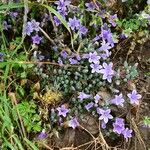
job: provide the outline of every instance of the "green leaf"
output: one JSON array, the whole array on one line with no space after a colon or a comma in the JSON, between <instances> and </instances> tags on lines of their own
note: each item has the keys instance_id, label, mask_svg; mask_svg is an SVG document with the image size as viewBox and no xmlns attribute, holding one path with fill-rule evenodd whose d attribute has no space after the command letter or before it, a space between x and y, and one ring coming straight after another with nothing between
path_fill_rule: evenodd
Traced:
<instances>
[{"instance_id":1,"label":"green leaf","mask_svg":"<svg viewBox=\"0 0 150 150\"><path fill-rule=\"evenodd\" d=\"M20 8L24 7L24 3L12 3L10 4L6 4L0 5L0 11L5 9L9 9Z\"/></svg>"},{"instance_id":2,"label":"green leaf","mask_svg":"<svg viewBox=\"0 0 150 150\"><path fill-rule=\"evenodd\" d=\"M24 140L32 149L33 150L39 150L35 145L35 144L30 141L26 138L24 138Z\"/></svg>"},{"instance_id":3,"label":"green leaf","mask_svg":"<svg viewBox=\"0 0 150 150\"><path fill-rule=\"evenodd\" d=\"M16 144L18 145L19 149L20 150L24 150L23 146L22 145L20 140L14 135L12 136Z\"/></svg>"}]
</instances>

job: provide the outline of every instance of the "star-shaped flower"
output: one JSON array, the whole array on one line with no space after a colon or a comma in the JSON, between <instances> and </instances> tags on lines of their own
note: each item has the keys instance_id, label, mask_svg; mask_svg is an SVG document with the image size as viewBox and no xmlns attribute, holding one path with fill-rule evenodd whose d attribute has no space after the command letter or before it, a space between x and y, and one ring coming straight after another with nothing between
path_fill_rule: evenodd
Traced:
<instances>
[{"instance_id":1,"label":"star-shaped flower","mask_svg":"<svg viewBox=\"0 0 150 150\"><path fill-rule=\"evenodd\" d=\"M36 35L32 37L32 40L33 44L40 44L40 43L42 39L39 35Z\"/></svg>"},{"instance_id":2,"label":"star-shaped flower","mask_svg":"<svg viewBox=\"0 0 150 150\"><path fill-rule=\"evenodd\" d=\"M35 21L34 18L31 22L32 29L36 31L39 31L39 27L40 23Z\"/></svg>"},{"instance_id":3,"label":"star-shaped flower","mask_svg":"<svg viewBox=\"0 0 150 150\"><path fill-rule=\"evenodd\" d=\"M104 62L103 65L104 68L100 70L100 73L104 74L103 75L103 79L106 80L111 83L112 81L112 77L114 74L114 72L112 68L113 67L113 63L112 62L108 64Z\"/></svg>"},{"instance_id":4,"label":"star-shaped flower","mask_svg":"<svg viewBox=\"0 0 150 150\"><path fill-rule=\"evenodd\" d=\"M31 22L27 22L27 24L26 24L24 33L28 35L29 37L33 31L32 23Z\"/></svg>"},{"instance_id":5,"label":"star-shaped flower","mask_svg":"<svg viewBox=\"0 0 150 150\"><path fill-rule=\"evenodd\" d=\"M136 90L133 90L132 93L127 94L128 98L129 96L130 102L131 104L135 104L138 105L139 103L139 99L140 99L143 97L139 94L138 94Z\"/></svg>"},{"instance_id":6,"label":"star-shaped flower","mask_svg":"<svg viewBox=\"0 0 150 150\"><path fill-rule=\"evenodd\" d=\"M125 128L124 119L120 118L116 118L115 122L113 124L113 132L120 134L124 131Z\"/></svg>"},{"instance_id":7,"label":"star-shaped flower","mask_svg":"<svg viewBox=\"0 0 150 150\"><path fill-rule=\"evenodd\" d=\"M132 133L133 131L128 128L127 128L123 131L122 132L122 133L124 137L126 140L127 141L129 140L127 139L132 137Z\"/></svg>"},{"instance_id":8,"label":"star-shaped flower","mask_svg":"<svg viewBox=\"0 0 150 150\"><path fill-rule=\"evenodd\" d=\"M88 30L85 26L80 26L79 31L79 36L82 37L82 35L87 35L85 34L89 31Z\"/></svg>"},{"instance_id":9,"label":"star-shaped flower","mask_svg":"<svg viewBox=\"0 0 150 150\"><path fill-rule=\"evenodd\" d=\"M84 101L82 100L87 99L91 97L92 96L84 93L85 92L80 92L78 98L81 100L79 101Z\"/></svg>"},{"instance_id":10,"label":"star-shaped flower","mask_svg":"<svg viewBox=\"0 0 150 150\"><path fill-rule=\"evenodd\" d=\"M110 114L111 110L111 109L104 110L100 108L97 108L97 113L100 115L99 120L103 120L106 124L108 121L108 120L113 118L114 117Z\"/></svg>"},{"instance_id":11,"label":"star-shaped flower","mask_svg":"<svg viewBox=\"0 0 150 150\"><path fill-rule=\"evenodd\" d=\"M90 66L92 69L92 73L96 73L94 72L100 73L100 68L101 70L102 66L98 64L91 64Z\"/></svg>"},{"instance_id":12,"label":"star-shaped flower","mask_svg":"<svg viewBox=\"0 0 150 150\"><path fill-rule=\"evenodd\" d=\"M115 98L111 100L112 104L114 104L118 106L119 106L119 105L123 107L123 104L125 100L123 99L123 95L121 94L119 95L115 95Z\"/></svg>"},{"instance_id":13,"label":"star-shaped flower","mask_svg":"<svg viewBox=\"0 0 150 150\"><path fill-rule=\"evenodd\" d=\"M69 28L70 26L72 30L79 29L80 25L80 20L78 19L74 16L74 18L69 18L69 23L68 21Z\"/></svg>"},{"instance_id":14,"label":"star-shaped flower","mask_svg":"<svg viewBox=\"0 0 150 150\"><path fill-rule=\"evenodd\" d=\"M68 124L70 128L71 126L74 130L78 125L79 127L79 123L76 118L74 118L70 120Z\"/></svg>"},{"instance_id":15,"label":"star-shaped flower","mask_svg":"<svg viewBox=\"0 0 150 150\"><path fill-rule=\"evenodd\" d=\"M91 64L93 62L95 64L99 64L100 56L99 57L96 51L92 53L91 51L88 55L88 59Z\"/></svg>"},{"instance_id":16,"label":"star-shaped flower","mask_svg":"<svg viewBox=\"0 0 150 150\"><path fill-rule=\"evenodd\" d=\"M66 108L65 105L60 105L62 106L57 108L58 114L60 116L66 117L66 116L69 111L70 110Z\"/></svg>"},{"instance_id":17,"label":"star-shaped flower","mask_svg":"<svg viewBox=\"0 0 150 150\"><path fill-rule=\"evenodd\" d=\"M93 11L96 7L94 3L92 2L88 3L85 3L85 6L88 8L85 10L89 11Z\"/></svg>"},{"instance_id":18,"label":"star-shaped flower","mask_svg":"<svg viewBox=\"0 0 150 150\"><path fill-rule=\"evenodd\" d=\"M110 45L110 43L106 43L106 41L104 39L102 43L101 45L102 45L99 49L100 51L104 51L108 50L112 48Z\"/></svg>"}]
</instances>

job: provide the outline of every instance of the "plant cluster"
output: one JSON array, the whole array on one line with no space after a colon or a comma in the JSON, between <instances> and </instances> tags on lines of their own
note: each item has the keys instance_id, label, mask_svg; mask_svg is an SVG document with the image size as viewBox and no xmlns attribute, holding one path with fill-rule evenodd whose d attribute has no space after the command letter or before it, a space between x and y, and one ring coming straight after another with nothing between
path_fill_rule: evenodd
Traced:
<instances>
[{"instance_id":1,"label":"plant cluster","mask_svg":"<svg viewBox=\"0 0 150 150\"><path fill-rule=\"evenodd\" d=\"M128 83L130 81L134 81L138 76L138 64L130 65L126 61L119 67L112 58L117 44L127 39L132 39L134 34L143 31L148 38L150 22L150 9L149 4L143 11L138 14L132 14L125 18L120 17L117 13L107 9L106 2L94 1L85 2L82 0L78 2L66 0L58 0L52 3L42 4L45 2L32 2L28 3L28 7L20 4L18 10L8 11L3 5L4 15L0 17L1 44L0 61L0 69L5 70L5 74L2 70L2 77L0 80L4 80L4 91L0 89L0 94L4 94L6 99L8 93L20 90L18 95L19 101L12 102L14 110L13 116L18 120L22 119L23 124L29 134L41 132L37 138L42 139L48 137L47 132L49 129L48 123L43 121L39 115L41 102L48 110L48 120L51 124L51 128L59 128L66 125L75 129L80 127L79 115L83 114L89 114L98 119L104 132L110 129L112 133L124 137L127 142L133 136L134 132L126 118L116 113L113 109L124 109L129 110L139 105L142 97L141 93L135 87L126 91L122 90L119 85ZM29 78L30 82L38 81L41 85L35 93L33 88L28 91L29 95L27 96L22 88L17 84L13 84L16 76L18 81ZM7 81L10 85L14 85L17 89L12 89L6 87ZM110 97L104 96L101 91L105 88ZM24 7L26 15L22 16L22 11L21 7ZM148 126L149 118L145 118L145 124ZM17 8L17 5L12 5L11 8ZM30 98L38 101L27 101ZM3 107L1 108L0 115L2 116ZM9 71L12 76L8 79ZM20 22L23 26L18 26ZM0 13L2 13L0 5ZM25 100L20 99L25 97Z\"/></svg>"}]
</instances>

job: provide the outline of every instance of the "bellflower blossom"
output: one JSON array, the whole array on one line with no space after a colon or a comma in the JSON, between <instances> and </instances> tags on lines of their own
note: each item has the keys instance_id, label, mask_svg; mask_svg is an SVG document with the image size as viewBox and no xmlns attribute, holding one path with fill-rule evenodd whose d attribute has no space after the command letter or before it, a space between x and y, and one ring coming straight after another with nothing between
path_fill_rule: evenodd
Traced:
<instances>
[{"instance_id":1,"label":"bellflower blossom","mask_svg":"<svg viewBox=\"0 0 150 150\"><path fill-rule=\"evenodd\" d=\"M74 58L69 58L70 65L71 63L73 65L78 63L78 61Z\"/></svg>"},{"instance_id":2,"label":"bellflower blossom","mask_svg":"<svg viewBox=\"0 0 150 150\"><path fill-rule=\"evenodd\" d=\"M117 14L113 15L110 15L108 19L108 22L112 24L113 27L117 26L116 25L116 21L118 18L117 19Z\"/></svg>"},{"instance_id":3,"label":"bellflower blossom","mask_svg":"<svg viewBox=\"0 0 150 150\"><path fill-rule=\"evenodd\" d=\"M73 30L78 29L79 29L81 24L80 25L80 20L78 19L74 16L73 20L72 18L69 18L68 26Z\"/></svg>"},{"instance_id":4,"label":"bellflower blossom","mask_svg":"<svg viewBox=\"0 0 150 150\"><path fill-rule=\"evenodd\" d=\"M18 12L9 12L9 15L14 19L18 16Z\"/></svg>"},{"instance_id":5,"label":"bellflower blossom","mask_svg":"<svg viewBox=\"0 0 150 150\"><path fill-rule=\"evenodd\" d=\"M109 119L112 119L114 117L110 114L111 110L111 109L104 110L100 108L97 108L97 113L100 115L99 120L103 120L107 125Z\"/></svg>"},{"instance_id":6,"label":"bellflower blossom","mask_svg":"<svg viewBox=\"0 0 150 150\"><path fill-rule=\"evenodd\" d=\"M55 3L57 6L57 8L58 12L64 16L66 16L68 14L67 11L67 7L71 2L67 0L58 0L60 1L56 1Z\"/></svg>"},{"instance_id":7,"label":"bellflower blossom","mask_svg":"<svg viewBox=\"0 0 150 150\"><path fill-rule=\"evenodd\" d=\"M66 108L65 105L60 105L62 106L57 108L58 114L60 116L66 117L66 116L69 111L70 110Z\"/></svg>"},{"instance_id":8,"label":"bellflower blossom","mask_svg":"<svg viewBox=\"0 0 150 150\"><path fill-rule=\"evenodd\" d=\"M98 94L97 93L94 97L95 103L97 104L101 98L102 97Z\"/></svg>"},{"instance_id":9,"label":"bellflower blossom","mask_svg":"<svg viewBox=\"0 0 150 150\"><path fill-rule=\"evenodd\" d=\"M41 130L43 131L39 133L38 138L39 139L41 140L46 138L48 136L46 132L44 131L46 130Z\"/></svg>"},{"instance_id":10,"label":"bellflower blossom","mask_svg":"<svg viewBox=\"0 0 150 150\"><path fill-rule=\"evenodd\" d=\"M96 51L92 53L90 52L88 56L88 60L91 64L93 62L95 64L99 64L100 56L99 57Z\"/></svg>"},{"instance_id":11,"label":"bellflower blossom","mask_svg":"<svg viewBox=\"0 0 150 150\"><path fill-rule=\"evenodd\" d=\"M85 107L88 111L90 109L95 105L93 104L95 103L91 102L86 105L85 106Z\"/></svg>"},{"instance_id":12,"label":"bellflower blossom","mask_svg":"<svg viewBox=\"0 0 150 150\"><path fill-rule=\"evenodd\" d=\"M112 48L114 45L113 36L110 30L110 29L105 30L107 29L103 29L103 26L101 29L101 35L100 35L102 39L108 42L111 46Z\"/></svg>"},{"instance_id":13,"label":"bellflower blossom","mask_svg":"<svg viewBox=\"0 0 150 150\"><path fill-rule=\"evenodd\" d=\"M96 35L96 37L91 41L95 42L101 39L101 35Z\"/></svg>"},{"instance_id":14,"label":"bellflower blossom","mask_svg":"<svg viewBox=\"0 0 150 150\"><path fill-rule=\"evenodd\" d=\"M133 90L132 93L127 94L128 98L130 99L130 103L133 104L139 105L139 99L143 98L142 97L140 94L138 94L136 90Z\"/></svg>"},{"instance_id":15,"label":"bellflower blossom","mask_svg":"<svg viewBox=\"0 0 150 150\"><path fill-rule=\"evenodd\" d=\"M85 3L85 6L88 8L85 10L89 11L93 11L96 7L94 3L92 2L88 3Z\"/></svg>"},{"instance_id":16,"label":"bellflower blossom","mask_svg":"<svg viewBox=\"0 0 150 150\"><path fill-rule=\"evenodd\" d=\"M123 107L123 104L125 100L123 99L123 95L121 94L119 95L115 95L115 98L111 100L111 103L116 105L119 106L119 105Z\"/></svg>"},{"instance_id":17,"label":"bellflower blossom","mask_svg":"<svg viewBox=\"0 0 150 150\"><path fill-rule=\"evenodd\" d=\"M32 40L33 44L40 44L40 43L42 39L39 35L34 35L36 36L32 36Z\"/></svg>"},{"instance_id":18,"label":"bellflower blossom","mask_svg":"<svg viewBox=\"0 0 150 150\"><path fill-rule=\"evenodd\" d=\"M100 73L101 71L99 70L103 67L101 65L97 64L92 64L90 66L92 69L91 73L92 72L93 73L97 72L95 73Z\"/></svg>"},{"instance_id":19,"label":"bellflower blossom","mask_svg":"<svg viewBox=\"0 0 150 150\"><path fill-rule=\"evenodd\" d=\"M68 55L68 53L64 50L60 52L62 53L61 54L62 58L66 59Z\"/></svg>"},{"instance_id":20,"label":"bellflower blossom","mask_svg":"<svg viewBox=\"0 0 150 150\"><path fill-rule=\"evenodd\" d=\"M106 51L112 48L110 45L110 43L106 43L106 41L104 39L101 46L99 49L101 51Z\"/></svg>"},{"instance_id":21,"label":"bellflower blossom","mask_svg":"<svg viewBox=\"0 0 150 150\"><path fill-rule=\"evenodd\" d=\"M79 123L76 118L74 118L70 120L68 124L70 128L71 126L74 130L78 125L79 127Z\"/></svg>"},{"instance_id":22,"label":"bellflower blossom","mask_svg":"<svg viewBox=\"0 0 150 150\"><path fill-rule=\"evenodd\" d=\"M58 18L57 16L52 17L54 18L54 22L56 26L58 26L62 23L61 22Z\"/></svg>"},{"instance_id":23,"label":"bellflower blossom","mask_svg":"<svg viewBox=\"0 0 150 150\"><path fill-rule=\"evenodd\" d=\"M127 139L132 137L132 133L133 131L128 128L127 128L123 131L122 132L122 133L124 137L126 140L127 141L129 140Z\"/></svg>"},{"instance_id":24,"label":"bellflower blossom","mask_svg":"<svg viewBox=\"0 0 150 150\"><path fill-rule=\"evenodd\" d=\"M87 99L91 97L92 96L84 93L85 92L80 92L78 98L81 100L79 101L84 101L82 100Z\"/></svg>"},{"instance_id":25,"label":"bellflower blossom","mask_svg":"<svg viewBox=\"0 0 150 150\"><path fill-rule=\"evenodd\" d=\"M36 31L39 31L39 27L40 23L35 21L34 18L31 22L32 29Z\"/></svg>"},{"instance_id":26,"label":"bellflower blossom","mask_svg":"<svg viewBox=\"0 0 150 150\"><path fill-rule=\"evenodd\" d=\"M125 128L124 119L120 118L116 118L115 122L113 124L113 132L118 133L116 134L121 134L124 130Z\"/></svg>"},{"instance_id":27,"label":"bellflower blossom","mask_svg":"<svg viewBox=\"0 0 150 150\"><path fill-rule=\"evenodd\" d=\"M82 35L87 35L85 34L89 31L88 30L85 26L80 26L79 31L79 36L82 37Z\"/></svg>"},{"instance_id":28,"label":"bellflower blossom","mask_svg":"<svg viewBox=\"0 0 150 150\"><path fill-rule=\"evenodd\" d=\"M111 54L111 52L107 50L105 50L105 52L104 50L102 54L100 54L100 55L103 60L105 60L109 58Z\"/></svg>"},{"instance_id":29,"label":"bellflower blossom","mask_svg":"<svg viewBox=\"0 0 150 150\"><path fill-rule=\"evenodd\" d=\"M27 24L26 24L24 33L28 35L29 37L33 31L32 23L31 22L27 22Z\"/></svg>"},{"instance_id":30,"label":"bellflower blossom","mask_svg":"<svg viewBox=\"0 0 150 150\"><path fill-rule=\"evenodd\" d=\"M30 22L29 20L27 23L25 27L25 29L24 33L28 35L29 37L33 31L39 31L39 27L40 23L35 21L34 19Z\"/></svg>"},{"instance_id":31,"label":"bellflower blossom","mask_svg":"<svg viewBox=\"0 0 150 150\"><path fill-rule=\"evenodd\" d=\"M59 56L58 61L59 66L60 65L63 65L63 62L61 58Z\"/></svg>"},{"instance_id":32,"label":"bellflower blossom","mask_svg":"<svg viewBox=\"0 0 150 150\"><path fill-rule=\"evenodd\" d=\"M103 79L108 81L110 84L112 81L112 77L114 74L114 72L112 68L113 67L113 63L112 62L108 64L104 62L103 65L104 68L100 70L100 73L104 74L103 75Z\"/></svg>"}]
</instances>

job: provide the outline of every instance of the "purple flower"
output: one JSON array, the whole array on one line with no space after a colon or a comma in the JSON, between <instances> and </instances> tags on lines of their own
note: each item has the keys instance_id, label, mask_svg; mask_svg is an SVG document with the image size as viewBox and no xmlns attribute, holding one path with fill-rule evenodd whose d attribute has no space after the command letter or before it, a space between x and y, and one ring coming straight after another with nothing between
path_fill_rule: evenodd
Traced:
<instances>
[{"instance_id":1,"label":"purple flower","mask_svg":"<svg viewBox=\"0 0 150 150\"><path fill-rule=\"evenodd\" d=\"M134 132L128 128L127 128L123 131L122 132L122 133L124 137L126 140L127 141L129 140L127 139L132 137L132 134L130 133Z\"/></svg>"},{"instance_id":2,"label":"purple flower","mask_svg":"<svg viewBox=\"0 0 150 150\"><path fill-rule=\"evenodd\" d=\"M74 130L78 125L79 127L79 123L76 118L74 118L70 120L68 124L70 128L71 126Z\"/></svg>"},{"instance_id":3,"label":"purple flower","mask_svg":"<svg viewBox=\"0 0 150 150\"><path fill-rule=\"evenodd\" d=\"M73 53L72 53L71 57L79 61L81 60L81 59L80 55Z\"/></svg>"},{"instance_id":4,"label":"purple flower","mask_svg":"<svg viewBox=\"0 0 150 150\"><path fill-rule=\"evenodd\" d=\"M4 54L0 52L0 62L3 62L4 60Z\"/></svg>"},{"instance_id":5,"label":"purple flower","mask_svg":"<svg viewBox=\"0 0 150 150\"><path fill-rule=\"evenodd\" d=\"M132 104L134 104L138 105L139 103L139 98L140 100L142 96L139 94L138 94L136 90L133 90L132 93L127 94L128 98L129 97L131 105Z\"/></svg>"},{"instance_id":6,"label":"purple flower","mask_svg":"<svg viewBox=\"0 0 150 150\"><path fill-rule=\"evenodd\" d=\"M67 0L66 1L64 0L58 0L60 1L56 1L55 4L57 5L57 9L60 13L64 15L64 16L67 15L67 11L66 13L67 7L65 6L67 6L72 2Z\"/></svg>"},{"instance_id":7,"label":"purple flower","mask_svg":"<svg viewBox=\"0 0 150 150\"><path fill-rule=\"evenodd\" d=\"M104 52L100 55L102 59L103 58L105 61L111 54L112 53L107 50L104 50L106 51L102 51Z\"/></svg>"},{"instance_id":8,"label":"purple flower","mask_svg":"<svg viewBox=\"0 0 150 150\"><path fill-rule=\"evenodd\" d=\"M114 28L116 26L116 22L115 22L118 18L117 19L117 14L113 15L110 15L108 19L109 23L111 23Z\"/></svg>"},{"instance_id":9,"label":"purple flower","mask_svg":"<svg viewBox=\"0 0 150 150\"><path fill-rule=\"evenodd\" d=\"M96 8L94 3L92 2L88 3L85 3L85 6L88 8L85 10L89 11L92 11Z\"/></svg>"},{"instance_id":10,"label":"purple flower","mask_svg":"<svg viewBox=\"0 0 150 150\"><path fill-rule=\"evenodd\" d=\"M91 97L92 96L84 93L85 92L80 92L78 98L81 100L79 101L83 101L83 99L87 99Z\"/></svg>"},{"instance_id":11,"label":"purple flower","mask_svg":"<svg viewBox=\"0 0 150 150\"><path fill-rule=\"evenodd\" d=\"M93 104L95 103L91 102L86 105L85 106L85 107L88 111L90 109L95 105Z\"/></svg>"},{"instance_id":12,"label":"purple flower","mask_svg":"<svg viewBox=\"0 0 150 150\"><path fill-rule=\"evenodd\" d=\"M18 13L19 12L9 12L9 15L13 18L15 19L17 17Z\"/></svg>"},{"instance_id":13,"label":"purple flower","mask_svg":"<svg viewBox=\"0 0 150 150\"><path fill-rule=\"evenodd\" d=\"M32 29L36 31L39 31L39 27L40 23L35 21L34 18L31 22Z\"/></svg>"},{"instance_id":14,"label":"purple flower","mask_svg":"<svg viewBox=\"0 0 150 150\"><path fill-rule=\"evenodd\" d=\"M98 56L96 51L93 53L90 52L88 56L88 59L91 64L93 62L95 64L99 64L100 56Z\"/></svg>"},{"instance_id":15,"label":"purple flower","mask_svg":"<svg viewBox=\"0 0 150 150\"><path fill-rule=\"evenodd\" d=\"M113 47L114 45L113 37L111 32L110 29L106 29L108 30L102 28L101 31L101 35L99 35L103 38L102 39L106 41Z\"/></svg>"},{"instance_id":16,"label":"purple flower","mask_svg":"<svg viewBox=\"0 0 150 150\"><path fill-rule=\"evenodd\" d=\"M94 97L96 105L98 103L101 98L101 95L100 97L97 93Z\"/></svg>"},{"instance_id":17,"label":"purple flower","mask_svg":"<svg viewBox=\"0 0 150 150\"><path fill-rule=\"evenodd\" d=\"M107 125L108 120L113 118L114 117L110 114L111 110L111 109L104 110L100 108L97 108L97 113L100 115L99 120L103 120Z\"/></svg>"},{"instance_id":18,"label":"purple flower","mask_svg":"<svg viewBox=\"0 0 150 150\"><path fill-rule=\"evenodd\" d=\"M42 39L43 38L39 37L39 35L34 35L36 36L32 36L32 40L33 44L40 44L40 43Z\"/></svg>"},{"instance_id":19,"label":"purple flower","mask_svg":"<svg viewBox=\"0 0 150 150\"><path fill-rule=\"evenodd\" d=\"M27 22L27 24L26 24L24 33L28 35L29 37L33 31L32 23L31 22Z\"/></svg>"},{"instance_id":20,"label":"purple flower","mask_svg":"<svg viewBox=\"0 0 150 150\"><path fill-rule=\"evenodd\" d=\"M119 106L119 105L123 107L123 104L125 100L123 99L123 95L121 94L119 95L115 95L115 98L111 100L112 104L114 104L118 106Z\"/></svg>"},{"instance_id":21,"label":"purple flower","mask_svg":"<svg viewBox=\"0 0 150 150\"><path fill-rule=\"evenodd\" d=\"M54 21L56 26L58 26L62 23L61 22L56 15L55 17L54 15Z\"/></svg>"},{"instance_id":22,"label":"purple flower","mask_svg":"<svg viewBox=\"0 0 150 150\"><path fill-rule=\"evenodd\" d=\"M63 65L62 59L59 57L58 59L58 63L59 65Z\"/></svg>"},{"instance_id":23,"label":"purple flower","mask_svg":"<svg viewBox=\"0 0 150 150\"><path fill-rule=\"evenodd\" d=\"M101 123L101 128L104 129L106 128L106 124L103 120Z\"/></svg>"},{"instance_id":24,"label":"purple flower","mask_svg":"<svg viewBox=\"0 0 150 150\"><path fill-rule=\"evenodd\" d=\"M116 118L115 122L113 124L113 132L120 134L124 131L125 128L124 119L120 118Z\"/></svg>"},{"instance_id":25,"label":"purple flower","mask_svg":"<svg viewBox=\"0 0 150 150\"><path fill-rule=\"evenodd\" d=\"M71 3L70 1L60 0L58 1L56 1L55 4L57 5L57 9L60 14L64 17L68 14L67 10L67 6Z\"/></svg>"},{"instance_id":26,"label":"purple flower","mask_svg":"<svg viewBox=\"0 0 150 150\"><path fill-rule=\"evenodd\" d=\"M106 43L106 42L107 41L103 40L102 45L99 49L100 51L104 51L108 50L112 48L110 45L110 43Z\"/></svg>"},{"instance_id":27,"label":"purple flower","mask_svg":"<svg viewBox=\"0 0 150 150\"><path fill-rule=\"evenodd\" d=\"M103 79L105 80L106 79L110 84L112 81L112 77L114 73L113 69L112 71L113 63L112 62L108 64L104 62L103 65L104 69L101 69L100 72L101 73L103 74Z\"/></svg>"},{"instance_id":28,"label":"purple flower","mask_svg":"<svg viewBox=\"0 0 150 150\"><path fill-rule=\"evenodd\" d=\"M69 23L68 21L69 28L70 26L72 30L79 29L80 25L80 20L78 19L74 16L73 20L72 18L69 18Z\"/></svg>"},{"instance_id":29,"label":"purple flower","mask_svg":"<svg viewBox=\"0 0 150 150\"><path fill-rule=\"evenodd\" d=\"M91 73L92 72L93 73L98 72L96 73L100 73L100 68L101 70L102 66L98 64L91 64L90 66L92 69Z\"/></svg>"},{"instance_id":30,"label":"purple flower","mask_svg":"<svg viewBox=\"0 0 150 150\"><path fill-rule=\"evenodd\" d=\"M95 42L101 39L101 35L96 35L96 36L93 40L93 42Z\"/></svg>"},{"instance_id":31,"label":"purple flower","mask_svg":"<svg viewBox=\"0 0 150 150\"><path fill-rule=\"evenodd\" d=\"M60 116L66 117L66 116L69 111L70 110L66 108L65 105L60 105L62 106L57 108L58 114Z\"/></svg>"},{"instance_id":32,"label":"purple flower","mask_svg":"<svg viewBox=\"0 0 150 150\"><path fill-rule=\"evenodd\" d=\"M64 49L62 52L61 50L61 55L65 60L67 58L68 54Z\"/></svg>"},{"instance_id":33,"label":"purple flower","mask_svg":"<svg viewBox=\"0 0 150 150\"><path fill-rule=\"evenodd\" d=\"M39 133L38 138L42 140L43 138L44 140L47 136L47 134L43 129L43 131Z\"/></svg>"},{"instance_id":34,"label":"purple flower","mask_svg":"<svg viewBox=\"0 0 150 150\"><path fill-rule=\"evenodd\" d=\"M85 34L89 31L88 30L85 26L81 26L79 29L79 36L82 37L82 35L87 35Z\"/></svg>"},{"instance_id":35,"label":"purple flower","mask_svg":"<svg viewBox=\"0 0 150 150\"><path fill-rule=\"evenodd\" d=\"M72 58L69 59L70 64L77 64L78 62L76 59Z\"/></svg>"}]
</instances>

